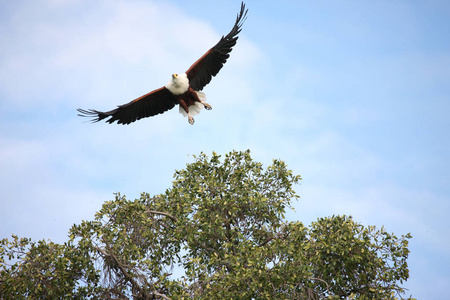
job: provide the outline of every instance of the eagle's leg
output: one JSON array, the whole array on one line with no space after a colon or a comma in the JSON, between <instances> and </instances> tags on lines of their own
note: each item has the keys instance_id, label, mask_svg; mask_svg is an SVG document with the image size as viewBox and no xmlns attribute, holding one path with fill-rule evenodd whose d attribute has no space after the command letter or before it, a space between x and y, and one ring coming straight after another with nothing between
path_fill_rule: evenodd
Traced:
<instances>
[{"instance_id":1,"label":"eagle's leg","mask_svg":"<svg viewBox=\"0 0 450 300\"><path fill-rule=\"evenodd\" d=\"M197 101L201 103L205 108L205 109L210 110L212 109L211 105L210 105L203 100L206 100L206 96L203 92L197 91L192 90L193 93L192 94L194 97L195 101Z\"/></svg>"},{"instance_id":2,"label":"eagle's leg","mask_svg":"<svg viewBox=\"0 0 450 300\"><path fill-rule=\"evenodd\" d=\"M201 100L199 101L204 105L205 109L210 110L212 109L211 105L210 105L207 103Z\"/></svg>"},{"instance_id":3,"label":"eagle's leg","mask_svg":"<svg viewBox=\"0 0 450 300\"><path fill-rule=\"evenodd\" d=\"M180 99L179 102L180 104L187 114L188 118L188 122L192 125L193 125L195 121L193 117L190 115L188 106L186 104L184 100Z\"/></svg>"},{"instance_id":4,"label":"eagle's leg","mask_svg":"<svg viewBox=\"0 0 450 300\"><path fill-rule=\"evenodd\" d=\"M196 98L195 100L201 103L205 108L205 109L210 110L212 109L211 105L210 105L204 101L203 102L202 98L197 95L196 94Z\"/></svg>"},{"instance_id":5,"label":"eagle's leg","mask_svg":"<svg viewBox=\"0 0 450 300\"><path fill-rule=\"evenodd\" d=\"M188 122L192 125L193 125L195 121L193 117L188 113Z\"/></svg>"}]
</instances>

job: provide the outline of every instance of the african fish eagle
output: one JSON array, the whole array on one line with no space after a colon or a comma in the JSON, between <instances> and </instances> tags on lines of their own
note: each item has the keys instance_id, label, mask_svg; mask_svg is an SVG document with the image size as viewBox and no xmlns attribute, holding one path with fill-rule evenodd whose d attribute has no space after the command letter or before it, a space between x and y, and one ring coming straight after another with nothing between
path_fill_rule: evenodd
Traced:
<instances>
[{"instance_id":1,"label":"african fish eagle","mask_svg":"<svg viewBox=\"0 0 450 300\"><path fill-rule=\"evenodd\" d=\"M108 123L129 124L137 120L163 113L171 109L178 103L180 112L187 117L190 124L194 124L194 120L192 116L196 115L204 106L207 110L211 110L211 106L205 102L206 98L204 93L200 91L211 81L213 76L216 76L227 60L232 49L235 45L242 26L246 18L247 11L242 1L240 11L237 16L236 21L232 29L227 35L222 37L216 45L210 49L188 69L185 73L179 74L173 74L167 85L137 98L126 104L119 106L115 109L107 112L103 112L91 109L87 110L82 109L78 109L79 116L86 117L91 117L93 122L97 122L104 119Z\"/></svg>"}]
</instances>

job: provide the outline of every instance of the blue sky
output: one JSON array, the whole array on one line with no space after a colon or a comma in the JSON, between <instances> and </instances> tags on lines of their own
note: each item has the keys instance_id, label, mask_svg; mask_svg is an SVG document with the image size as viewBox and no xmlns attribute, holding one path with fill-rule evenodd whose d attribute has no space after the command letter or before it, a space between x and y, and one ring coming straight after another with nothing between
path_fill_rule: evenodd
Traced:
<instances>
[{"instance_id":1,"label":"blue sky","mask_svg":"<svg viewBox=\"0 0 450 300\"><path fill-rule=\"evenodd\" d=\"M145 119L128 126L84 123L76 114L76 108L111 109L166 84L172 73L181 73L230 30L241 1L86 1L66 0L0 1L0 195L2 206L0 214L0 239L14 234L25 237L63 242L71 225L93 217L104 201L112 199L115 191L134 199L142 192L158 194L171 186L174 171L193 161L192 154L250 149L254 158L268 166L273 158L279 158L304 179L296 191L302 197L288 217L308 224L319 217L347 213L363 224L381 226L398 235L411 233L409 266L411 278L406 285L417 299L437 299L447 294L450 277L450 173L450 117L450 2L442 1L247 1L249 14L237 45L226 65L204 90L213 110L200 112L193 127L175 109L157 117Z\"/></svg>"}]
</instances>

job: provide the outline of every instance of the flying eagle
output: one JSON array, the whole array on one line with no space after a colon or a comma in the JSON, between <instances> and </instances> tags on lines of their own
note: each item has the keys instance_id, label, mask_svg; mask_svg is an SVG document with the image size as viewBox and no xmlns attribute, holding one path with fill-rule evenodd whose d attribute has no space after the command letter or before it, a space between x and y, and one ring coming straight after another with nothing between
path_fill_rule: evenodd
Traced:
<instances>
[{"instance_id":1,"label":"flying eagle","mask_svg":"<svg viewBox=\"0 0 450 300\"><path fill-rule=\"evenodd\" d=\"M246 18L247 11L242 1L240 13L237 16L236 21L232 29L227 35L222 37L218 43L210 49L188 69L185 73L179 74L173 74L171 80L164 86L133 100L127 104L121 105L112 111L103 112L91 109L87 110L82 109L78 109L79 116L86 117L91 117L93 122L97 122L104 119L108 123L129 124L137 120L163 113L171 109L178 103L180 112L187 117L190 124L194 124L194 120L192 116L196 115L204 106L207 110L211 110L211 106L205 102L206 98L204 93L200 91L211 81L213 76L216 76L227 60L232 49L235 45L242 26Z\"/></svg>"}]
</instances>

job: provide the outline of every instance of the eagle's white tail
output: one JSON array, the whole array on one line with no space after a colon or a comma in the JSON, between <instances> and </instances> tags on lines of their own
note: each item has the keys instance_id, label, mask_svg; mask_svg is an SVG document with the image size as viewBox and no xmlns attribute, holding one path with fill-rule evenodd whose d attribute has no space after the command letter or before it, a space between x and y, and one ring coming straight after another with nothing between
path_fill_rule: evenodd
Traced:
<instances>
[{"instance_id":1,"label":"eagle's white tail","mask_svg":"<svg viewBox=\"0 0 450 300\"><path fill-rule=\"evenodd\" d=\"M197 94L200 100L204 102L205 100L206 102L206 94L202 92L198 91L196 91Z\"/></svg>"}]
</instances>

